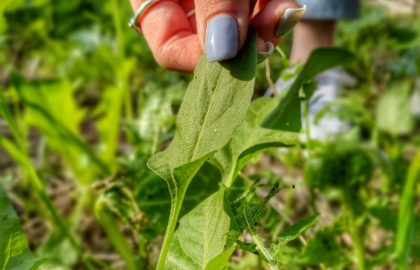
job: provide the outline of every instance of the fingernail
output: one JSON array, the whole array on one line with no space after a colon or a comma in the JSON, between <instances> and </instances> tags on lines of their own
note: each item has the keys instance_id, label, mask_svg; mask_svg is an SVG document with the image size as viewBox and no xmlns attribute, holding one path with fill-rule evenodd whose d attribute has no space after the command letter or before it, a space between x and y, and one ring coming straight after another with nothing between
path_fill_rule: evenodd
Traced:
<instances>
[{"instance_id":1,"label":"fingernail","mask_svg":"<svg viewBox=\"0 0 420 270\"><path fill-rule=\"evenodd\" d=\"M232 16L225 14L214 16L207 24L205 49L207 58L209 62L219 61L226 60L232 58L237 55L238 49L238 28L236 20Z\"/></svg>"},{"instance_id":2,"label":"fingernail","mask_svg":"<svg viewBox=\"0 0 420 270\"><path fill-rule=\"evenodd\" d=\"M275 31L275 35L278 36L284 36L289 33L292 28L301 20L306 11L306 5L305 5L300 8L287 8L285 12L277 26Z\"/></svg>"},{"instance_id":3,"label":"fingernail","mask_svg":"<svg viewBox=\"0 0 420 270\"><path fill-rule=\"evenodd\" d=\"M274 44L270 42L266 42L266 45L267 51L262 52L258 52L258 63L261 63L263 61L273 53L275 48Z\"/></svg>"}]
</instances>

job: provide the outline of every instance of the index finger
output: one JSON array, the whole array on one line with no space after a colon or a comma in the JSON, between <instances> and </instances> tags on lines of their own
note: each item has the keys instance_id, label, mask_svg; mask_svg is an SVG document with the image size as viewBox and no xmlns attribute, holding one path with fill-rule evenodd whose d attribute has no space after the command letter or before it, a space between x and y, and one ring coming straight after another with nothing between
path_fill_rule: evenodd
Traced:
<instances>
[{"instance_id":1,"label":"index finger","mask_svg":"<svg viewBox=\"0 0 420 270\"><path fill-rule=\"evenodd\" d=\"M169 69L189 72L193 71L197 63L203 52L197 35L195 34L192 26L190 23L184 10L177 1L163 0L152 5L140 19L141 28L147 42L157 62L163 67ZM131 0L133 7L138 8L142 4L135 0Z\"/></svg>"}]
</instances>

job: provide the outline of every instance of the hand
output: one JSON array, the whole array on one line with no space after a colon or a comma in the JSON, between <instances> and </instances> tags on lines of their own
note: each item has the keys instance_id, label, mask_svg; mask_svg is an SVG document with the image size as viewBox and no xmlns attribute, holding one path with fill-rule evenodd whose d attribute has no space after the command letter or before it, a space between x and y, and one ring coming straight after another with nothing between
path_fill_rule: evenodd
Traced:
<instances>
[{"instance_id":1,"label":"hand","mask_svg":"<svg viewBox=\"0 0 420 270\"><path fill-rule=\"evenodd\" d=\"M274 46L278 45L282 37L290 31L301 19L305 11L305 7L302 8L292 0L157 0L140 18L138 23L148 43L157 62L163 67L168 69L189 72L193 71L204 50L209 61L220 61L233 58L242 47L245 41L249 25L254 26L258 33L258 49L262 57L272 53ZM141 4L142 0L130 0L135 11Z\"/></svg>"}]
</instances>

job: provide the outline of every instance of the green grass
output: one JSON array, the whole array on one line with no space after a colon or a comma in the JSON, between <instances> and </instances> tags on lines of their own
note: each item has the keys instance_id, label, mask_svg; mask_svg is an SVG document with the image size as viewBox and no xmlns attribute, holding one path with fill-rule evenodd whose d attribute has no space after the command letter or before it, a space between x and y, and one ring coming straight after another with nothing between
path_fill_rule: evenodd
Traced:
<instances>
[{"instance_id":1,"label":"green grass","mask_svg":"<svg viewBox=\"0 0 420 270\"><path fill-rule=\"evenodd\" d=\"M335 141L298 143L296 131L300 129L300 105L310 105L302 97L310 92L314 75L308 67L293 88L282 97L260 97L268 86L266 71L275 80L289 64L282 54L275 53L266 64L257 65L253 102L244 122L237 117L235 126L222 143L194 148L192 162L208 153L192 176L181 205L177 205L179 222L172 220L173 241L166 243L169 269L178 262L199 269L308 269L373 269L414 269L420 266L420 243L416 231L420 217L415 199L420 196L419 173L420 126L418 117L411 115L409 108L413 92L417 91L420 74L420 24L417 16L399 15L393 17L375 7L364 6L361 19L339 24L337 36L339 50L325 51L307 66L327 68L341 63L331 55L341 52L346 64L342 67L358 80L357 86L344 90L341 98L320 112L331 114L351 123L353 128ZM97 1L7 0L0 4L0 123L7 128L0 129L0 206L16 225L19 217L23 232L18 225L15 232L0 225L1 250L8 250L7 259L0 261L0 269L9 269L18 264L62 269L154 269L157 264L170 212L171 197L165 182L147 167L148 159L168 146L181 124L176 122L185 91L193 76L164 70L157 66L143 38L126 26L131 13L128 1ZM291 37L282 44L282 51L289 52ZM191 167L173 170L184 178L184 170L191 174ZM283 245L281 240L291 232L293 236ZM219 127L230 129L231 119ZM291 131L284 123L293 121ZM204 236L214 230L213 239ZM276 107L279 112L266 118ZM350 62L346 50L354 54ZM9 240L19 238L13 246ZM188 109L198 113L198 107Z\"/></svg>"}]
</instances>

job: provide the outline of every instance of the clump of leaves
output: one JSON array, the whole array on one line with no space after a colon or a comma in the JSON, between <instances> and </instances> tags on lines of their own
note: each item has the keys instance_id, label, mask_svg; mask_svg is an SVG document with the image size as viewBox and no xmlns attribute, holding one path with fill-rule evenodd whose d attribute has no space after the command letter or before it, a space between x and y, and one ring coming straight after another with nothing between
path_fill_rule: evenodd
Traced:
<instances>
[{"instance_id":1,"label":"clump of leaves","mask_svg":"<svg viewBox=\"0 0 420 270\"><path fill-rule=\"evenodd\" d=\"M253 226L269 199L277 193L278 187L274 186L267 198L261 199L251 190L245 190L242 199L232 200L233 183L242 169L255 155L270 147L290 146L298 143L298 132L300 128L300 108L299 89L319 73L349 58L349 54L340 50L331 50L329 61L320 65L318 57L325 57L326 51L318 52L304 68L305 72L284 97L276 98L262 97L250 103L253 92L256 66L256 36L254 31L250 31L246 45L235 59L218 63L208 63L204 57L200 61L195 72L194 77L186 92L178 114L175 137L167 149L152 156L147 165L157 174L167 182L171 197L171 209L166 233L157 268L162 269L223 269L237 245L241 248L259 253L272 269L277 269L276 256L282 246L297 237L315 222L318 216L314 215L294 225L270 248L266 248L261 237L257 235ZM199 172L207 161L214 165L221 173L220 178L213 181L221 183L219 189L178 221L186 192L195 175ZM248 243L237 241L242 230L250 231L254 243ZM284 118L293 128L278 128L277 124L282 122ZM288 115L284 115L284 106L294 108ZM282 110L278 120L273 111ZM269 124L263 127L262 123Z\"/></svg>"},{"instance_id":2,"label":"clump of leaves","mask_svg":"<svg viewBox=\"0 0 420 270\"><path fill-rule=\"evenodd\" d=\"M248 41L242 51L235 59L221 63L207 63L204 57L200 60L193 79L186 92L178 114L176 134L171 144L165 151L157 153L149 160L148 164L151 169L168 183L171 196L171 210L166 234L157 268L162 269L165 263L186 191L191 181L207 159L217 151L227 144L236 128L240 125L244 118L252 96L254 84L256 65L256 49L255 34L249 37L254 41Z\"/></svg>"},{"instance_id":3,"label":"clump of leaves","mask_svg":"<svg viewBox=\"0 0 420 270\"><path fill-rule=\"evenodd\" d=\"M306 161L305 168L305 173L306 179L309 185L320 188L341 187L345 186L354 188L366 183L372 177L375 167L373 155L367 148L351 144L330 143L323 146L313 152L311 158Z\"/></svg>"},{"instance_id":4,"label":"clump of leaves","mask_svg":"<svg viewBox=\"0 0 420 270\"><path fill-rule=\"evenodd\" d=\"M252 190L247 195L232 201L231 207L236 225L236 231L230 232L231 236L240 235L240 232L244 230L248 232L252 237L253 243L249 243L236 240L236 243L244 250L258 254L266 261L271 269L278 269L279 261L277 257L279 253L289 242L294 240L299 237L302 233L316 223L319 215L315 214L302 219L294 224L285 229L275 241L271 243L269 247L266 247L265 240L260 236L258 234L255 228L260 215L261 215L268 202L279 190L279 185L275 184L269 191L269 193L263 198L258 197Z\"/></svg>"}]
</instances>

